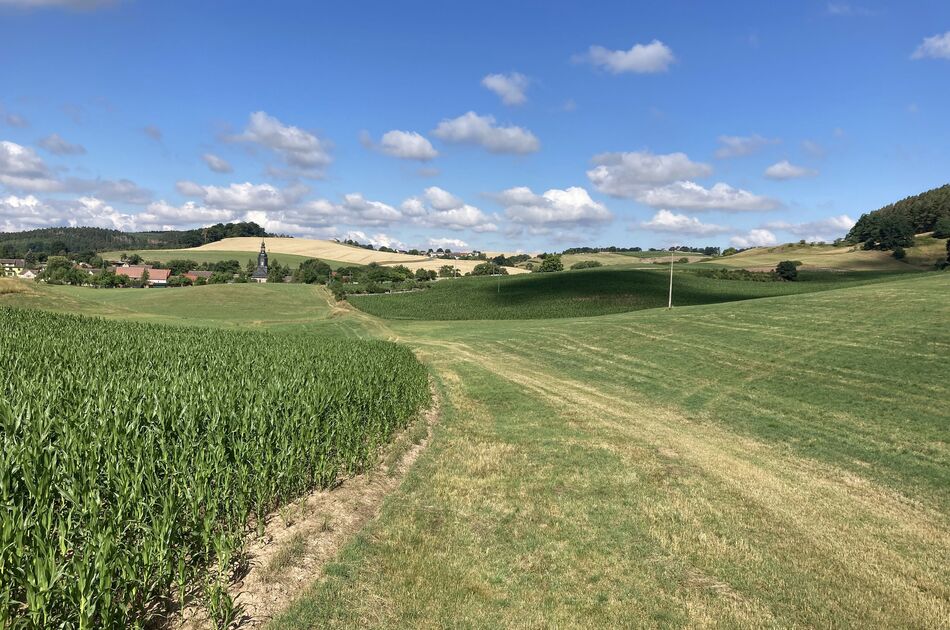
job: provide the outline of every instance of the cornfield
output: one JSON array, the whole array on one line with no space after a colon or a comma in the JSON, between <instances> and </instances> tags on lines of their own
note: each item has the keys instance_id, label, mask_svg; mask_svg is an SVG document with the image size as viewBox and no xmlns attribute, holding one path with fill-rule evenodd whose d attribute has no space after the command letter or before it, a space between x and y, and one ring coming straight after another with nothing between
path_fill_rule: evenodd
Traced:
<instances>
[{"instance_id":1,"label":"cornfield","mask_svg":"<svg viewBox=\"0 0 950 630\"><path fill-rule=\"evenodd\" d=\"M371 464L379 448L429 401L426 370L405 347L378 341L315 339L297 335L167 327L0 308L0 519L0 628L43 628L142 627L190 601L203 602L212 618L225 627L231 606L225 584L241 560L241 540L277 506Z\"/></svg>"}]
</instances>

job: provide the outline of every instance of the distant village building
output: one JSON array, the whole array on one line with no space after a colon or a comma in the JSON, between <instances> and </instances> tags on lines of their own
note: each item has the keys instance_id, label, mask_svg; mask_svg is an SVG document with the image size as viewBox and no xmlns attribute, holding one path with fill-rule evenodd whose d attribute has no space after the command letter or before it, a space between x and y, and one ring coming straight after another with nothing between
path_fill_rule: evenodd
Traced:
<instances>
[{"instance_id":1,"label":"distant village building","mask_svg":"<svg viewBox=\"0 0 950 630\"><path fill-rule=\"evenodd\" d=\"M207 271L193 270L195 271L189 271L183 274L184 277L190 279L194 284L199 278L203 278L206 282L213 274L213 272Z\"/></svg>"},{"instance_id":2,"label":"distant village building","mask_svg":"<svg viewBox=\"0 0 950 630\"><path fill-rule=\"evenodd\" d=\"M0 270L3 276L18 276L26 267L26 263L25 259L0 259Z\"/></svg>"},{"instance_id":3,"label":"distant village building","mask_svg":"<svg viewBox=\"0 0 950 630\"><path fill-rule=\"evenodd\" d=\"M117 267L115 271L116 275L123 275L128 277L134 281L141 280L145 272L148 271L148 278L147 282L148 286L153 286L160 287L167 286L170 270L166 269L159 269L143 266L124 266Z\"/></svg>"},{"instance_id":4,"label":"distant village building","mask_svg":"<svg viewBox=\"0 0 950 630\"><path fill-rule=\"evenodd\" d=\"M266 283L268 275L268 256L266 252L264 241L262 239L260 252L258 256L257 268L250 277L250 281L258 283Z\"/></svg>"},{"instance_id":5,"label":"distant village building","mask_svg":"<svg viewBox=\"0 0 950 630\"><path fill-rule=\"evenodd\" d=\"M19 278L25 280L35 280L39 274L36 271L29 269L24 269L16 276Z\"/></svg>"}]
</instances>

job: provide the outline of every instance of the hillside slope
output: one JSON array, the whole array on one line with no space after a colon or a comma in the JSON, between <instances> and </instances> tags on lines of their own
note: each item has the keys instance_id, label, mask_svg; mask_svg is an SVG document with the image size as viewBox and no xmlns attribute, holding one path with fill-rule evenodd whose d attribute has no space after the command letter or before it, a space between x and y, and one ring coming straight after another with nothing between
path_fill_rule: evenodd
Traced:
<instances>
[{"instance_id":1,"label":"hillside slope","mask_svg":"<svg viewBox=\"0 0 950 630\"><path fill-rule=\"evenodd\" d=\"M928 236L918 236L913 247L906 248L907 259L900 261L895 259L889 251L864 250L857 246L810 245L788 244L771 247L757 247L729 256L716 258L699 264L749 269L773 269L778 262L785 260L802 261L801 270L870 271L907 271L932 269L935 262L945 257L945 240L935 239Z\"/></svg>"},{"instance_id":2,"label":"hillside slope","mask_svg":"<svg viewBox=\"0 0 950 630\"><path fill-rule=\"evenodd\" d=\"M404 265L412 269L422 268L436 270L443 265L453 265L465 272L471 271L480 261L458 261L431 259L426 256L417 256L405 254L381 252L343 244L333 241L297 238L265 238L265 243L269 253L278 254L290 254L314 258L325 259L353 264L366 265L374 262L383 265ZM196 248L196 251L215 251L219 250L253 252L259 251L261 238L228 238ZM525 270L509 267L509 274L525 273Z\"/></svg>"}]
</instances>

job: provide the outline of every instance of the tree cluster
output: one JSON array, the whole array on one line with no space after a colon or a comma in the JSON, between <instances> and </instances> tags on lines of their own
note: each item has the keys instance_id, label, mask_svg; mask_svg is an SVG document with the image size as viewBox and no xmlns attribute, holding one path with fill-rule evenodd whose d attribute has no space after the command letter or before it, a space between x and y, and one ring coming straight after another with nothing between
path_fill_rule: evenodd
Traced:
<instances>
[{"instance_id":1,"label":"tree cluster","mask_svg":"<svg viewBox=\"0 0 950 630\"><path fill-rule=\"evenodd\" d=\"M852 244L864 243L866 248L883 249L893 249L897 246L905 247L912 244L914 234L936 231L939 222L942 230L948 224L943 220L950 217L950 184L942 186L904 199L869 213L863 214L845 239ZM906 239L909 233L910 242Z\"/></svg>"}]
</instances>

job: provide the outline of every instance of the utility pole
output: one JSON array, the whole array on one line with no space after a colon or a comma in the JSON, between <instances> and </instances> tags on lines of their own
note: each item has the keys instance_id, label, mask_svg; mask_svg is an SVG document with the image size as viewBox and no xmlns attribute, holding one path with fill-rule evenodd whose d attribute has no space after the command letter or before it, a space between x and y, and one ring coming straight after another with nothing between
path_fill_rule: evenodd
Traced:
<instances>
[{"instance_id":1,"label":"utility pole","mask_svg":"<svg viewBox=\"0 0 950 630\"><path fill-rule=\"evenodd\" d=\"M672 299L673 277L673 273L674 251L671 249L670 273L669 292L668 309L672 309Z\"/></svg>"}]
</instances>

